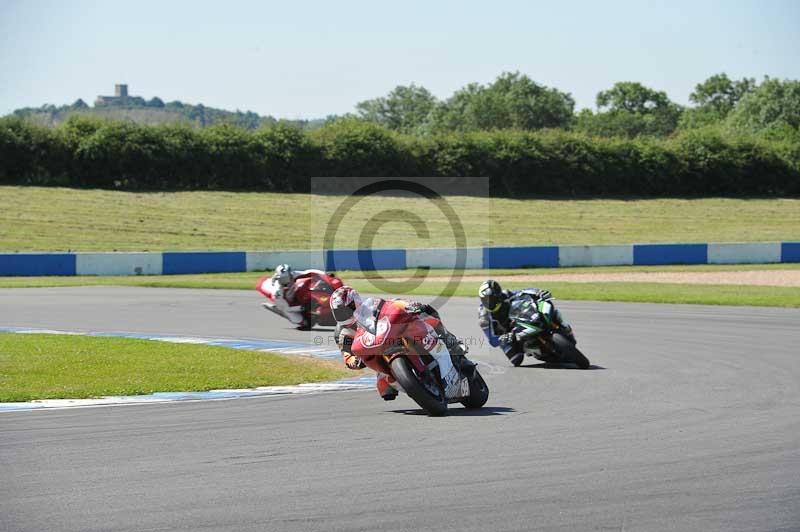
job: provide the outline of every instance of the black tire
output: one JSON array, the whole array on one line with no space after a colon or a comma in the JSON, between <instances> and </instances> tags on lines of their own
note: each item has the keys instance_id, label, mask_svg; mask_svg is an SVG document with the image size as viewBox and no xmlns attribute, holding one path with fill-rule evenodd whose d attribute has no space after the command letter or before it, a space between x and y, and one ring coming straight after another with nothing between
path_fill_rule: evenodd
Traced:
<instances>
[{"instance_id":1,"label":"black tire","mask_svg":"<svg viewBox=\"0 0 800 532\"><path fill-rule=\"evenodd\" d=\"M489 390L488 386L476 368L474 369L474 375L469 382L469 397L460 402L466 409L477 409L482 407L487 402L489 395Z\"/></svg>"},{"instance_id":2,"label":"black tire","mask_svg":"<svg viewBox=\"0 0 800 532\"><path fill-rule=\"evenodd\" d=\"M562 362L573 363L577 365L581 369L587 369L590 367L590 363L587 357L565 336L559 333L554 333L551 337Z\"/></svg>"},{"instance_id":3,"label":"black tire","mask_svg":"<svg viewBox=\"0 0 800 532\"><path fill-rule=\"evenodd\" d=\"M441 416L446 414L448 410L448 403L442 392L440 397L434 397L422 384L413 371L406 357L402 356L398 356L391 363L392 372L395 378L406 393L421 407L431 416Z\"/></svg>"}]
</instances>

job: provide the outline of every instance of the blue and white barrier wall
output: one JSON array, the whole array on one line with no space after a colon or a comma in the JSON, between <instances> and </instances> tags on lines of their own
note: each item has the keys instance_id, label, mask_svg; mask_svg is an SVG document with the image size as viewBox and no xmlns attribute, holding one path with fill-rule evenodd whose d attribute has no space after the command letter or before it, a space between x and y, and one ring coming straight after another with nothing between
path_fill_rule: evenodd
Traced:
<instances>
[{"instance_id":1,"label":"blue and white barrier wall","mask_svg":"<svg viewBox=\"0 0 800 532\"><path fill-rule=\"evenodd\" d=\"M0 276L147 275L264 271L286 262L296 268L312 268L332 271L366 269L382 270L414 268L451 269L456 265L459 249L374 249L370 250L279 251L250 252L232 251L127 253L0 253ZM800 242L777 242L773 243L730 243L646 244L579 246L537 246L470 248L461 250L464 269L630 265L786 263L800 263Z\"/></svg>"}]
</instances>

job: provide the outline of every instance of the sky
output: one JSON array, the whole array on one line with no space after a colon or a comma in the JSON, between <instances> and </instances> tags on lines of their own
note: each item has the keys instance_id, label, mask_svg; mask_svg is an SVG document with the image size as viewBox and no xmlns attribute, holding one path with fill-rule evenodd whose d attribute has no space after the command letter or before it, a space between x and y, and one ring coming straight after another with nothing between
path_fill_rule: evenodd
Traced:
<instances>
[{"instance_id":1,"label":"sky","mask_svg":"<svg viewBox=\"0 0 800 532\"><path fill-rule=\"evenodd\" d=\"M540 83L571 93L579 108L594 107L595 95L618 81L636 81L666 92L672 100L685 105L695 85L717 72L726 72L731 78L772 76L800 80L800 0L707 0L501 1L302 1L104 1L0 0L0 116L20 107L71 103L80 97L90 105L98 94L113 94L114 83L127 83L131 95L181 101L232 110L249 110L281 118L319 118L353 111L357 102L384 95L398 85L417 83L443 99L469 82L489 83L504 71L520 71Z\"/></svg>"}]
</instances>

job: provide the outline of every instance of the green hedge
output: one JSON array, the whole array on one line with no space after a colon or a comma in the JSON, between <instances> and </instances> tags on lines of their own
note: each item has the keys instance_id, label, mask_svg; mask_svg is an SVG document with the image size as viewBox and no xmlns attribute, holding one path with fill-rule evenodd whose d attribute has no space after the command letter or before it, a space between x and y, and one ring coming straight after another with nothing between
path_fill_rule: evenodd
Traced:
<instances>
[{"instance_id":1,"label":"green hedge","mask_svg":"<svg viewBox=\"0 0 800 532\"><path fill-rule=\"evenodd\" d=\"M736 136L712 130L695 130L666 140L597 138L563 131L499 131L424 137L398 135L380 127L351 120L340 121L306 134L285 124L252 132L225 125L198 130L180 126L149 126L76 118L55 129L38 127L14 118L0 119L0 183L153 190L200 189L307 191L310 176L370 176L391 177L414 176L486 176L492 178L492 190L498 195L797 195L800 191L800 147L797 143Z\"/></svg>"}]
</instances>

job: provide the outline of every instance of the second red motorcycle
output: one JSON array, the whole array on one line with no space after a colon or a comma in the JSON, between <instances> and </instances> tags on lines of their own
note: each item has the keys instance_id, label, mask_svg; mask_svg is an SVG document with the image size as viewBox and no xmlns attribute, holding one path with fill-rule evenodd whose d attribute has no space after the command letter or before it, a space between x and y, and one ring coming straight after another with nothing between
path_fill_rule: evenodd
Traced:
<instances>
[{"instance_id":1,"label":"second red motorcycle","mask_svg":"<svg viewBox=\"0 0 800 532\"><path fill-rule=\"evenodd\" d=\"M301 275L295 278L289 291L292 295L291 306L300 306L304 321L296 327L300 330L309 329L315 325L328 326L335 326L336 322L331 312L329 300L331 293L343 285L342 281L334 274L312 269L303 271ZM263 304L264 308L286 318L276 303L275 293L277 288L273 277L262 277L255 287L268 299Z\"/></svg>"}]
</instances>

